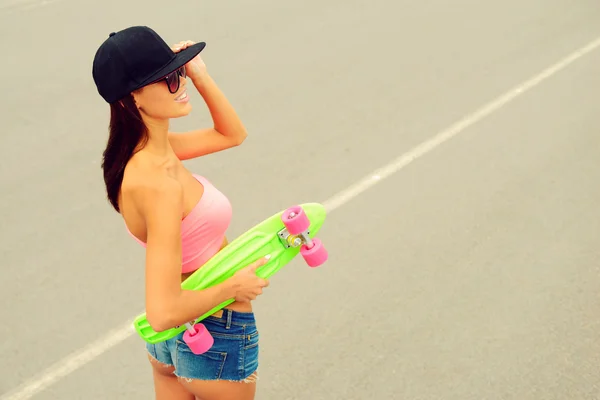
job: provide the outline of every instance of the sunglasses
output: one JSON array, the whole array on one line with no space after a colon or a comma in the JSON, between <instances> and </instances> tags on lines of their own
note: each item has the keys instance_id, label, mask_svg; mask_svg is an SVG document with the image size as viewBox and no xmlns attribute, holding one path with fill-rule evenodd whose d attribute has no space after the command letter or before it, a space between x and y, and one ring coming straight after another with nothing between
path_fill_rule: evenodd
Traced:
<instances>
[{"instance_id":1,"label":"sunglasses","mask_svg":"<svg viewBox=\"0 0 600 400\"><path fill-rule=\"evenodd\" d=\"M180 84L180 77L186 78L186 70L185 65L174 71L170 73L164 77L152 83L160 82L164 80L166 83L170 93L175 94L179 90Z\"/></svg>"}]
</instances>

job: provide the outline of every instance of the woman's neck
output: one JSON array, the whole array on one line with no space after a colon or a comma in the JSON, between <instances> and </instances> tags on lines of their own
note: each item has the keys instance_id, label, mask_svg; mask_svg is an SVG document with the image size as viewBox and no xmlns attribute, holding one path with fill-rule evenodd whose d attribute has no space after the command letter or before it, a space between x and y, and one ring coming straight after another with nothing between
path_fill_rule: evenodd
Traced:
<instances>
[{"instance_id":1,"label":"woman's neck","mask_svg":"<svg viewBox=\"0 0 600 400\"><path fill-rule=\"evenodd\" d=\"M173 151L170 144L168 136L169 128L169 120L156 120L148 118L144 115L143 119L148 130L148 142L144 145L145 150L150 152L158 156L169 156Z\"/></svg>"}]
</instances>

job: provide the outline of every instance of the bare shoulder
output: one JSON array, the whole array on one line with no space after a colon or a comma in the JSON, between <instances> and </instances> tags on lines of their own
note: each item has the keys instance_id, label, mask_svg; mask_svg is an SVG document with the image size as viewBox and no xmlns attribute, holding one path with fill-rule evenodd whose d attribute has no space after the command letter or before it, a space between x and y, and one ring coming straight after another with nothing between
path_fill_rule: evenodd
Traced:
<instances>
[{"instance_id":1,"label":"bare shoulder","mask_svg":"<svg viewBox=\"0 0 600 400\"><path fill-rule=\"evenodd\" d=\"M180 216L183 205L183 187L177 180L173 178L163 169L155 167L151 165L140 165L140 163L131 163L126 170L123 180L122 187L122 192L123 198L127 197L140 215L146 218L150 217L158 212L162 214L169 213Z\"/></svg>"}]
</instances>

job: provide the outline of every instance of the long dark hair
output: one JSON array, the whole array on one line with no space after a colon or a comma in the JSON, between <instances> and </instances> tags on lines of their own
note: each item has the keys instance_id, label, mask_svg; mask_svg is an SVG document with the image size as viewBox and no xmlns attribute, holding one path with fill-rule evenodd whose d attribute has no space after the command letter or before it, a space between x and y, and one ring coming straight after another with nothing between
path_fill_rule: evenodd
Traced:
<instances>
[{"instance_id":1,"label":"long dark hair","mask_svg":"<svg viewBox=\"0 0 600 400\"><path fill-rule=\"evenodd\" d=\"M107 194L108 199L115 210L120 213L120 209L118 203L118 198L120 191L126 165L135 152L145 145L148 139L148 131L136 106L135 101L132 95L128 95L119 102L110 104L110 111L109 136L106 148L103 153L103 159L102 166Z\"/></svg>"}]
</instances>

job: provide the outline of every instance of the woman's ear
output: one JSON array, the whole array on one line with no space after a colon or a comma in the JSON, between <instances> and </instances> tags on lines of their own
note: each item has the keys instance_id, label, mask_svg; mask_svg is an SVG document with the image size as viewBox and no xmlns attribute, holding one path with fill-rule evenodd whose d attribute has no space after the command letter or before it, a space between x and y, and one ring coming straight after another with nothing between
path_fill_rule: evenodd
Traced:
<instances>
[{"instance_id":1,"label":"woman's ear","mask_svg":"<svg viewBox=\"0 0 600 400\"><path fill-rule=\"evenodd\" d=\"M142 89L135 90L137 91L132 92L132 97L134 104L138 110L142 111L142 108L138 99Z\"/></svg>"}]
</instances>

